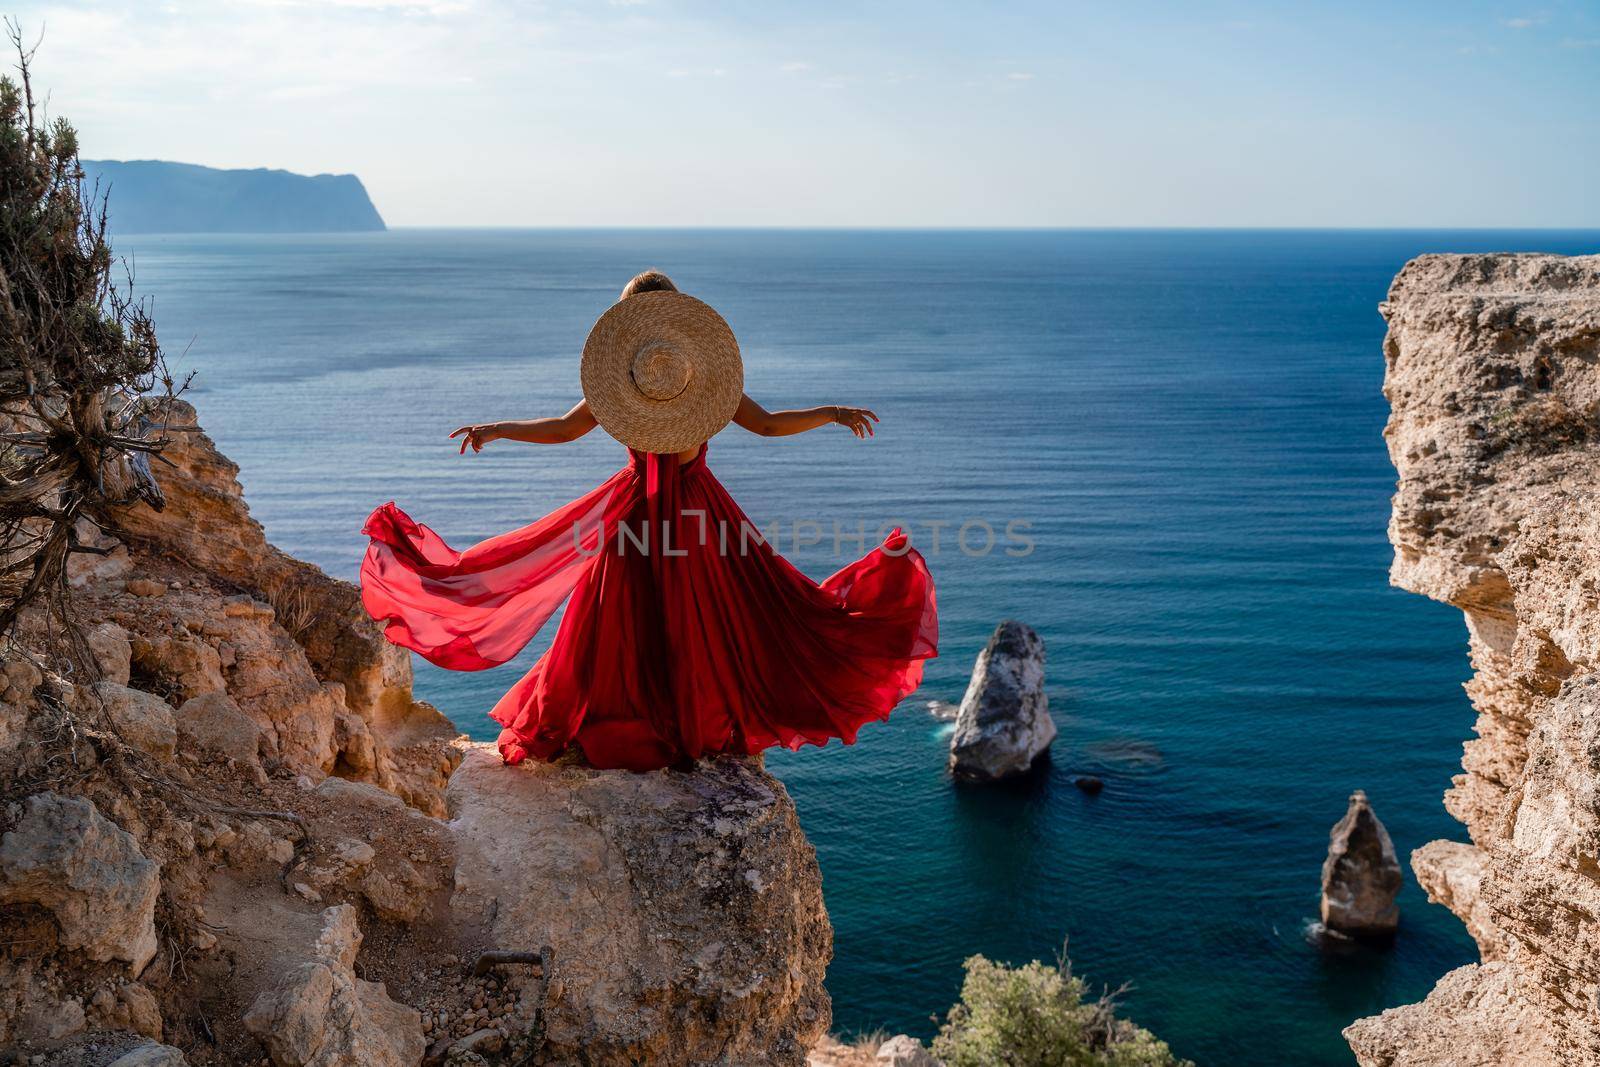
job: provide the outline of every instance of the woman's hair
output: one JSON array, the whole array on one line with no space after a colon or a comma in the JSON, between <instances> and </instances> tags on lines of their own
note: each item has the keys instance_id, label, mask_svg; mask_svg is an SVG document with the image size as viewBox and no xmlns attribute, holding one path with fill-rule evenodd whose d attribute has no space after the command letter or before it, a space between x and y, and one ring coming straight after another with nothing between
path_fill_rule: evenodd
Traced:
<instances>
[{"instance_id":1,"label":"woman's hair","mask_svg":"<svg viewBox=\"0 0 1600 1067\"><path fill-rule=\"evenodd\" d=\"M678 291L676 286L667 275L654 269L644 271L634 276L624 287L619 298L624 299L639 293L657 291Z\"/></svg>"}]
</instances>

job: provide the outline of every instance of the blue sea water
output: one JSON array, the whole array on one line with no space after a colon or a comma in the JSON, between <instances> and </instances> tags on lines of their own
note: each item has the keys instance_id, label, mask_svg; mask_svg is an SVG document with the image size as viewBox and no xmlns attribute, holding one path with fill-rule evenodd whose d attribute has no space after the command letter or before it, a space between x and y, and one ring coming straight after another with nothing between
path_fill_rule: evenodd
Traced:
<instances>
[{"instance_id":1,"label":"blue sea water","mask_svg":"<svg viewBox=\"0 0 1600 1067\"><path fill-rule=\"evenodd\" d=\"M1328 832L1354 788L1366 789L1403 854L1434 838L1463 836L1439 804L1470 728L1464 629L1458 612L1388 588L1385 526L1394 477L1384 450L1380 300L1397 268L1421 251L1595 251L1597 232L1216 232L404 231L313 237L144 236L122 240L175 365L198 370L192 395L207 429L237 462L253 511L280 547L353 578L365 513L391 497L459 546L525 522L599 482L622 462L621 448L600 434L559 449L501 443L463 458L444 435L464 422L560 413L579 397L577 354L588 327L634 270L656 265L723 312L742 340L749 392L771 408L837 402L872 406L884 420L870 443L836 429L773 442L730 430L712 442L710 465L748 512L763 522L816 521L823 541L786 552L816 578L838 567L831 530L903 522L929 557L938 585L943 642L920 693L853 746L772 755L819 855L837 950L828 975L838 1029L908 1031L927 1037L958 992L964 956L1051 960L1068 938L1075 967L1097 985L1132 983L1125 1011L1202 1065L1351 1064L1338 1030L1355 1018L1422 997L1442 972L1475 958L1462 926L1406 880L1401 931L1392 949L1327 957L1307 940ZM926 699L959 700L974 657L999 619L1024 619L1048 642L1050 704L1061 730L1049 772L1016 788L955 789L943 771L948 729L924 710ZM417 690L478 738L493 738L486 710L546 644L547 632L513 666L477 675L419 666ZM1029 523L1030 555L962 553L955 534L967 522L969 549L1014 519ZM1071 784L1080 772L1102 776L1106 791L1089 798Z\"/></svg>"}]
</instances>

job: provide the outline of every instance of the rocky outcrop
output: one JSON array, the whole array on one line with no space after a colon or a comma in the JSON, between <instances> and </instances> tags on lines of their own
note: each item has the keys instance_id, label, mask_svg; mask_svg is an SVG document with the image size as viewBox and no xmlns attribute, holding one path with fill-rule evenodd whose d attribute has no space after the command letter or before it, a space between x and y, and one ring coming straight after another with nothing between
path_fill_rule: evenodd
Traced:
<instances>
[{"instance_id":1,"label":"rocky outcrop","mask_svg":"<svg viewBox=\"0 0 1600 1067\"><path fill-rule=\"evenodd\" d=\"M176 400L160 413L172 439L158 477L168 504L161 512L135 505L117 513L117 531L140 551L168 557L212 581L198 585L183 575L144 566L136 577L98 586L121 602L98 605L104 617L131 632L133 670L186 700L224 690L260 725L272 756L319 776L330 773L374 782L401 795L419 809L443 815L442 790L450 767L437 765L438 742L456 734L446 717L411 695L411 654L388 643L360 607L358 589L276 549L250 514L237 479L238 470L199 428L193 407ZM217 603L215 582L239 590L233 598Z\"/></svg>"},{"instance_id":2,"label":"rocky outcrop","mask_svg":"<svg viewBox=\"0 0 1600 1067\"><path fill-rule=\"evenodd\" d=\"M1425 1001L1361 1021L1345 1031L1362 1064L1600 1063L1600 967L1600 601L1600 268L1600 257L1496 256L1421 256L1399 274L1382 309L1388 321L1385 392L1393 410L1385 434L1399 477L1390 527L1394 584L1463 609L1474 675L1466 688L1479 717L1445 807L1464 823L1471 842L1427 845L1412 858L1420 883L1465 920L1486 962L1452 972Z\"/></svg>"},{"instance_id":3,"label":"rocky outcrop","mask_svg":"<svg viewBox=\"0 0 1600 1067\"><path fill-rule=\"evenodd\" d=\"M798 1064L831 1015L821 978L832 948L815 859L782 786L755 759L704 761L692 770L643 775L559 766L504 768L492 751L470 749L438 711L410 697L410 664L360 612L355 589L271 548L245 508L232 466L176 406L174 468L156 468L168 505L161 514L130 508L109 531L79 531L107 553L70 567L85 642L66 648L38 618L27 618L0 657L0 942L0 1053L65 1067L153 1064L397 1065L438 1064Z\"/></svg>"},{"instance_id":4,"label":"rocky outcrop","mask_svg":"<svg viewBox=\"0 0 1600 1067\"><path fill-rule=\"evenodd\" d=\"M42 792L27 799L25 811L15 828L0 838L0 903L37 905L51 912L58 926L61 944L97 961L123 960L137 975L157 952L154 911L159 890L158 866L145 857L130 834L101 816L91 800Z\"/></svg>"},{"instance_id":5,"label":"rocky outcrop","mask_svg":"<svg viewBox=\"0 0 1600 1067\"><path fill-rule=\"evenodd\" d=\"M1321 923L1327 931L1359 939L1380 940L1391 938L1398 926L1399 911L1395 901L1401 884L1401 870L1390 836L1372 808L1364 791L1357 790L1350 798L1346 814L1331 830L1328 854L1322 870L1320 907Z\"/></svg>"},{"instance_id":6,"label":"rocky outcrop","mask_svg":"<svg viewBox=\"0 0 1600 1067\"><path fill-rule=\"evenodd\" d=\"M880 1045L875 1055L875 1067L941 1067L940 1063L919 1040L901 1033L890 1038Z\"/></svg>"},{"instance_id":7,"label":"rocky outcrop","mask_svg":"<svg viewBox=\"0 0 1600 1067\"><path fill-rule=\"evenodd\" d=\"M968 781L990 781L1026 773L1047 751L1057 732L1049 713L1044 684L1045 651L1043 641L1033 629L1017 621L1002 621L976 661L969 686L958 710L948 763L953 776Z\"/></svg>"},{"instance_id":8,"label":"rocky outcrop","mask_svg":"<svg viewBox=\"0 0 1600 1067\"><path fill-rule=\"evenodd\" d=\"M419 1012L391 1000L381 984L358 979L353 968L362 937L351 905L328 908L323 914L321 930L306 960L296 965L257 997L244 1017L245 1027L263 1040L276 1067L415 1067L423 1057L424 1045Z\"/></svg>"},{"instance_id":9,"label":"rocky outcrop","mask_svg":"<svg viewBox=\"0 0 1600 1067\"><path fill-rule=\"evenodd\" d=\"M832 944L814 852L799 829L793 806L781 784L761 770L759 760L726 758L703 762L691 773L628 774L531 763L505 767L491 746L476 746L451 779L448 798L459 851L454 907L462 917L475 917L492 945L505 951L552 949L543 1014L546 1048L554 1062L577 1061L580 1051L588 1064L802 1064L808 1047L826 1030L832 1012L821 982Z\"/></svg>"}]
</instances>

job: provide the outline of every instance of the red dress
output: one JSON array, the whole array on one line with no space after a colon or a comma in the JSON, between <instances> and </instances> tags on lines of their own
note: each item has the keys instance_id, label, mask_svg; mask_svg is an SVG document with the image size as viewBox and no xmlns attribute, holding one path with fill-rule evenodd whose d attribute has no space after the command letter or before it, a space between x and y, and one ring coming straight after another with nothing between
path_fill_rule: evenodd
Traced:
<instances>
[{"instance_id":1,"label":"red dress","mask_svg":"<svg viewBox=\"0 0 1600 1067\"><path fill-rule=\"evenodd\" d=\"M850 744L863 724L882 719L920 683L924 660L937 655L936 593L926 563L899 532L818 586L766 544L707 467L704 446L693 460L630 450L631 462L591 492L529 525L457 552L390 502L373 511L363 530L372 540L360 570L363 603L372 617L386 623L386 637L444 668L479 671L513 658L570 594L571 601L548 651L490 713L504 728L497 743L506 762L555 758L574 741L594 767L650 770L712 752L752 753L774 745L824 744L833 737Z\"/></svg>"}]
</instances>

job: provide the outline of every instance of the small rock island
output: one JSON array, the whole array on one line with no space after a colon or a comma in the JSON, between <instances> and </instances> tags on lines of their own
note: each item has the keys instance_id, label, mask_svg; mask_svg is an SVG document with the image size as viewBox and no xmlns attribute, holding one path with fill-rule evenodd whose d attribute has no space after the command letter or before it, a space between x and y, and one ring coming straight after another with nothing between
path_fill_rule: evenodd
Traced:
<instances>
[{"instance_id":1,"label":"small rock island","mask_svg":"<svg viewBox=\"0 0 1600 1067\"><path fill-rule=\"evenodd\" d=\"M1045 647L1042 638L1029 626L1009 619L999 624L976 661L971 680L959 709L951 741L949 768L957 780L982 782L1023 775L1045 756L1058 730L1050 716L1044 684Z\"/></svg>"}]
</instances>

